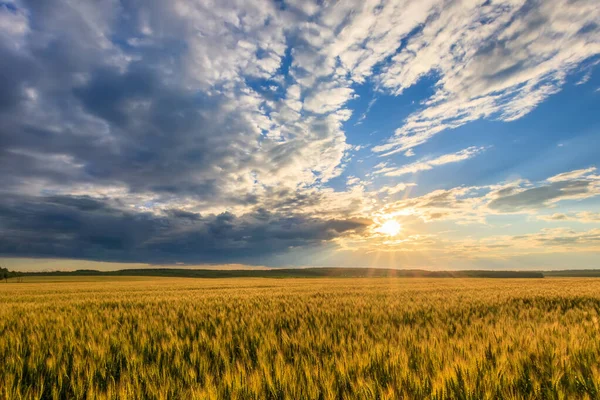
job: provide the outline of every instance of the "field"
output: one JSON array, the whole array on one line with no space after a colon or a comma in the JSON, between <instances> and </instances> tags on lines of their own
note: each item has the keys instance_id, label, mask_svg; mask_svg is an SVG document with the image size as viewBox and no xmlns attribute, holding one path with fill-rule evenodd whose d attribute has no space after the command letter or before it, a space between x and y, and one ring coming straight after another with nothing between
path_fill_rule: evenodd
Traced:
<instances>
[{"instance_id":1,"label":"field","mask_svg":"<svg viewBox=\"0 0 600 400\"><path fill-rule=\"evenodd\" d=\"M152 399L399 399L509 399L532 398L547 399L600 398L600 279L586 278L505 279L328 278L300 279L89 278L60 278L0 284L0 398L15 399L147 398Z\"/></svg>"}]
</instances>

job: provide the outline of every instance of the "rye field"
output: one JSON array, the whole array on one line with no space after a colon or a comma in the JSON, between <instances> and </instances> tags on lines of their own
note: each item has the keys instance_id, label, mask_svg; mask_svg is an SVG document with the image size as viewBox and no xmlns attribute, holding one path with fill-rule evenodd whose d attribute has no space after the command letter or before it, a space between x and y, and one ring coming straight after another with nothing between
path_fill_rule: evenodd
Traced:
<instances>
[{"instance_id":1,"label":"rye field","mask_svg":"<svg viewBox=\"0 0 600 400\"><path fill-rule=\"evenodd\" d=\"M330 279L278 279L92 278L78 277L29 280L22 283L0 283L0 398L7 399L596 399L600 397L600 279L586 278L506 279L416 279L396 278Z\"/></svg>"}]
</instances>

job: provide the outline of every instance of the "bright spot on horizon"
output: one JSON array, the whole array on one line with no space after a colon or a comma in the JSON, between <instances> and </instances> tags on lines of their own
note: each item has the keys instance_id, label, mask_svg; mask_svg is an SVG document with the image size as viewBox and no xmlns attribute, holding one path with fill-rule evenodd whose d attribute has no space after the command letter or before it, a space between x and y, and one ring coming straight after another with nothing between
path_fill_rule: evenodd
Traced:
<instances>
[{"instance_id":1,"label":"bright spot on horizon","mask_svg":"<svg viewBox=\"0 0 600 400\"><path fill-rule=\"evenodd\" d=\"M400 224L395 220L391 219L386 221L376 230L379 232L384 234L388 236L395 236L400 232L402 228Z\"/></svg>"}]
</instances>

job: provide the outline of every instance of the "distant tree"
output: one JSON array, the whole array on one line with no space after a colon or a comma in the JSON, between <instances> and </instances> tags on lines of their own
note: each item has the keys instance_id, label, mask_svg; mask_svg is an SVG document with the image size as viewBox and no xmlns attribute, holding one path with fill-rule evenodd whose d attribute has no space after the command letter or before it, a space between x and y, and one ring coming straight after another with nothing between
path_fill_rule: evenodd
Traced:
<instances>
[{"instance_id":1,"label":"distant tree","mask_svg":"<svg viewBox=\"0 0 600 400\"><path fill-rule=\"evenodd\" d=\"M8 282L9 272L7 268L0 267L0 277L6 281L6 283Z\"/></svg>"}]
</instances>

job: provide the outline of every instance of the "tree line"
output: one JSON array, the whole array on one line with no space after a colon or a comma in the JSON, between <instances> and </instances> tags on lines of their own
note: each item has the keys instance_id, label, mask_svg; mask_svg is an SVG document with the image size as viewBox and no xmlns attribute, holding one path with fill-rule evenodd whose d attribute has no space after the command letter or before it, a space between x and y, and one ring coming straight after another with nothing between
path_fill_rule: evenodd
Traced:
<instances>
[{"instance_id":1,"label":"tree line","mask_svg":"<svg viewBox=\"0 0 600 400\"><path fill-rule=\"evenodd\" d=\"M0 267L0 280L4 280L7 284L9 278L16 278L17 282L21 282L23 277L22 273L15 271L11 271L7 269L9 268Z\"/></svg>"}]
</instances>

